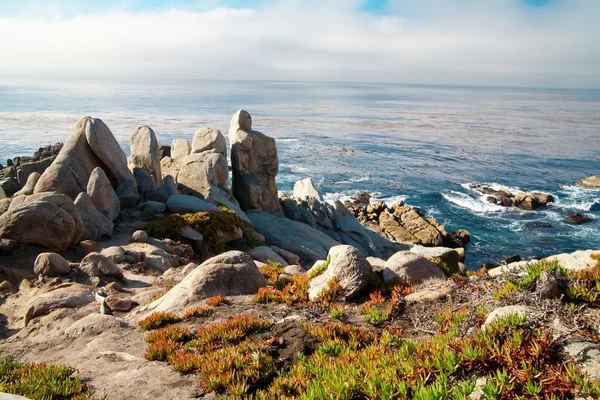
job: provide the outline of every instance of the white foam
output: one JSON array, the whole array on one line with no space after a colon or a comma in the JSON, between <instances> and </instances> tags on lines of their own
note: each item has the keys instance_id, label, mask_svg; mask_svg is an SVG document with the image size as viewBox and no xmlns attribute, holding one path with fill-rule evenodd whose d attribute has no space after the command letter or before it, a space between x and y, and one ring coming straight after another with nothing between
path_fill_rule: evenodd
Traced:
<instances>
[{"instance_id":1,"label":"white foam","mask_svg":"<svg viewBox=\"0 0 600 400\"><path fill-rule=\"evenodd\" d=\"M479 214L494 213L504 211L504 207L490 203L485 199L488 195L478 198L474 198L467 194L455 191L450 191L442 193L442 197L449 202L463 208Z\"/></svg>"}]
</instances>

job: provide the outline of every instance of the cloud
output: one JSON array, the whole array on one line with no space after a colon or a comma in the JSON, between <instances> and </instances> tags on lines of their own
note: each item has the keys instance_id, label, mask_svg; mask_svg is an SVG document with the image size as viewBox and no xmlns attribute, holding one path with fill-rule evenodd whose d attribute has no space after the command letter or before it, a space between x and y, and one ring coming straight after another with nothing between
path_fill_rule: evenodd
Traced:
<instances>
[{"instance_id":1,"label":"cloud","mask_svg":"<svg viewBox=\"0 0 600 400\"><path fill-rule=\"evenodd\" d=\"M512 0L460 1L424 0L417 2L405 0L389 0L386 15L368 13L360 9L362 2L341 0L317 1L282 0L265 2L252 8L223 8L216 5L207 10L205 2L172 8L133 12L117 9L108 12L83 14L66 17L50 11L57 8L47 5L45 16L24 14L0 17L1 76L7 78L58 78L167 79L171 78L384 81L411 83L494 85L521 85L563 87L600 87L600 27L595 20L600 13L600 2L593 0L556 0L543 7L531 7L522 1Z\"/></svg>"}]
</instances>

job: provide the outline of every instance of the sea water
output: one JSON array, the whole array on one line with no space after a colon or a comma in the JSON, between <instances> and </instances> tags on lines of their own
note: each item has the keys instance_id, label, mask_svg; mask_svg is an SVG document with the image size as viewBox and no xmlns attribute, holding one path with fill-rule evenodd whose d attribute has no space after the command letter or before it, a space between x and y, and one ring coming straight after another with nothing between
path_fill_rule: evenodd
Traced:
<instances>
[{"instance_id":1,"label":"sea water","mask_svg":"<svg viewBox=\"0 0 600 400\"><path fill-rule=\"evenodd\" d=\"M131 134L138 125L147 124L156 131L160 143L168 144L175 138L192 139L197 128L207 125L220 129L226 136L231 116L242 107L253 115L253 128L277 139L280 167L277 179L280 190L290 192L295 181L310 177L327 200L347 199L358 191L367 191L391 204L401 199L435 217L449 230L468 229L473 241L467 248L467 264L474 269L482 262L494 261L514 253L529 258L588 248L600 249L600 191L575 187L576 181L590 175L600 175L600 90L572 90L439 86L366 83L320 83L243 81L166 80L149 82L65 81L0 81L0 162L18 155L30 155L41 146L67 140L78 118L87 115L101 118L111 129L127 153ZM549 206L531 212L489 204L483 196L469 188L471 183L483 183L508 189L551 193L557 201ZM569 212L578 212L593 218L592 222L577 226L569 224L565 215Z\"/></svg>"}]
</instances>

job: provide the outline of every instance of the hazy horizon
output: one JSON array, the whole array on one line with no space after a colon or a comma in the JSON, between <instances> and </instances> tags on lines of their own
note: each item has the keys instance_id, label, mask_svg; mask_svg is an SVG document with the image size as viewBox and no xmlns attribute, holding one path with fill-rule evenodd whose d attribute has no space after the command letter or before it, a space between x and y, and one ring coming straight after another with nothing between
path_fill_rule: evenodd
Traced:
<instances>
[{"instance_id":1,"label":"hazy horizon","mask_svg":"<svg viewBox=\"0 0 600 400\"><path fill-rule=\"evenodd\" d=\"M596 22L600 9L600 2L593 0L466 0L458 1L426 0L415 4L407 0L332 0L327 2L288 0L183 0L170 1L112 0L92 4L70 0L12 2L0 0L0 45L4 54L0 69L0 79L89 80L200 80L378 83L465 86L585 89L600 88L600 27Z\"/></svg>"}]
</instances>

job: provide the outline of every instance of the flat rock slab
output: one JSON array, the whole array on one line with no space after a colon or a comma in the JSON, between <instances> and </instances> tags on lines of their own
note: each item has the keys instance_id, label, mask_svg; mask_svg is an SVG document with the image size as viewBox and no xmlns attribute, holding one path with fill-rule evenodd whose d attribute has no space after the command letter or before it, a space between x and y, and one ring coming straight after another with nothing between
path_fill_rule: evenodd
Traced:
<instances>
[{"instance_id":1,"label":"flat rock slab","mask_svg":"<svg viewBox=\"0 0 600 400\"><path fill-rule=\"evenodd\" d=\"M178 194L170 197L166 204L168 210L173 213L189 213L206 212L220 213L224 212L216 206L199 198L193 196L187 195Z\"/></svg>"}]
</instances>

